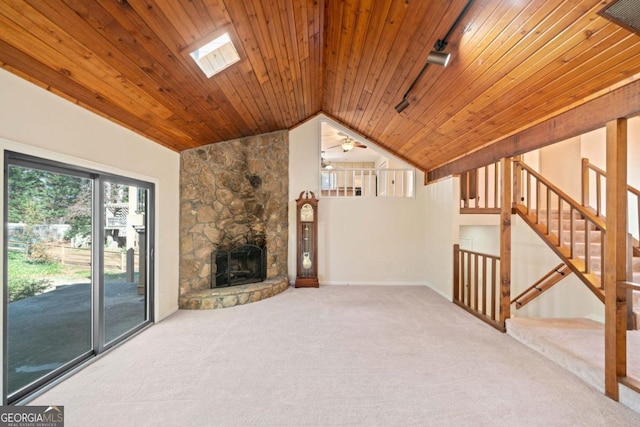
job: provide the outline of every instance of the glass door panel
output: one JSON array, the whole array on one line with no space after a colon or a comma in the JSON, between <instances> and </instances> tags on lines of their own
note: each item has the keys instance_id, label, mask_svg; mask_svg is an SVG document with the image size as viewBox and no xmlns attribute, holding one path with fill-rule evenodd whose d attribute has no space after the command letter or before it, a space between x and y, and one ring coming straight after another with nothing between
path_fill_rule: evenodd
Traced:
<instances>
[{"instance_id":1,"label":"glass door panel","mask_svg":"<svg viewBox=\"0 0 640 427\"><path fill-rule=\"evenodd\" d=\"M103 287L104 291L103 301L104 319L104 344L108 343L137 327L149 320L148 313L147 244L147 203L149 190L130 184L123 184L111 181L104 181L104 234L105 238Z\"/></svg>"},{"instance_id":2,"label":"glass door panel","mask_svg":"<svg viewBox=\"0 0 640 427\"><path fill-rule=\"evenodd\" d=\"M93 182L90 178L70 175L10 163L7 172L7 242L6 265L7 295L6 356L8 396L13 395L26 387L45 380L92 353L92 204Z\"/></svg>"}]
</instances>

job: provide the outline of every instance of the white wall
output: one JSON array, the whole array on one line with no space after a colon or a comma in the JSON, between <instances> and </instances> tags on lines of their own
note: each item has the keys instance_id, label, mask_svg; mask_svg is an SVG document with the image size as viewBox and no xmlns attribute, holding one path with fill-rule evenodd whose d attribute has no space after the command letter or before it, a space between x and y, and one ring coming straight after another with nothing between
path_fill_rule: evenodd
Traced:
<instances>
[{"instance_id":1,"label":"white wall","mask_svg":"<svg viewBox=\"0 0 640 427\"><path fill-rule=\"evenodd\" d=\"M512 317L556 317L560 318L585 317L600 321L604 320L604 305L580 280L576 275L571 274L536 299L518 311L512 306ZM514 215L512 222L512 257L511 298L514 298L559 264L561 260L520 217Z\"/></svg>"},{"instance_id":2,"label":"white wall","mask_svg":"<svg viewBox=\"0 0 640 427\"><path fill-rule=\"evenodd\" d=\"M458 201L460 193L459 178L447 178L436 182L431 183L424 188L426 192L425 201L427 208L425 219L427 247L424 261L427 271L427 285L447 299L452 300L453 294L453 244L458 243L459 223L459 205Z\"/></svg>"},{"instance_id":3,"label":"white wall","mask_svg":"<svg viewBox=\"0 0 640 427\"><path fill-rule=\"evenodd\" d=\"M627 131L628 136L627 171L627 180L630 185L640 190L640 117L636 117L629 120ZM589 159L590 163L606 171L606 128L601 128L581 136L581 156ZM637 237L640 235L640 227L638 222L637 199L630 197L628 219L630 232ZM595 206L595 197L596 192L592 174L592 179L590 187L590 205ZM603 184L602 191L602 203L604 204L606 189L606 184ZM606 213L606 206L602 206L603 213Z\"/></svg>"},{"instance_id":4,"label":"white wall","mask_svg":"<svg viewBox=\"0 0 640 427\"><path fill-rule=\"evenodd\" d=\"M415 198L392 199L378 198L359 198L355 199L321 198L318 205L319 215L318 269L320 284L383 284L387 285L410 284L424 284L426 273L424 256L425 252L425 187L421 185L424 175L419 172L416 177L417 189ZM320 148L320 121L330 119L320 115L290 130L289 171L289 279L293 283L296 273L296 225L295 200L303 190L312 190L319 198ZM367 145L375 145L363 138Z\"/></svg>"},{"instance_id":5,"label":"white wall","mask_svg":"<svg viewBox=\"0 0 640 427\"><path fill-rule=\"evenodd\" d=\"M540 173L579 203L581 199L581 146L580 137L576 137L540 149Z\"/></svg>"},{"instance_id":6,"label":"white wall","mask_svg":"<svg viewBox=\"0 0 640 427\"><path fill-rule=\"evenodd\" d=\"M466 250L497 256L500 256L500 243L498 238L500 231L499 225L461 225L459 232L459 240L460 248ZM494 224L499 222L500 215L492 215L494 218ZM463 216L470 216L468 215L460 215Z\"/></svg>"},{"instance_id":7,"label":"white wall","mask_svg":"<svg viewBox=\"0 0 640 427\"><path fill-rule=\"evenodd\" d=\"M10 150L147 181L155 184L156 197L155 236L155 308L156 320L161 320L177 309L178 290L179 172L179 154L157 144L5 71L0 69L0 150Z\"/></svg>"}]
</instances>

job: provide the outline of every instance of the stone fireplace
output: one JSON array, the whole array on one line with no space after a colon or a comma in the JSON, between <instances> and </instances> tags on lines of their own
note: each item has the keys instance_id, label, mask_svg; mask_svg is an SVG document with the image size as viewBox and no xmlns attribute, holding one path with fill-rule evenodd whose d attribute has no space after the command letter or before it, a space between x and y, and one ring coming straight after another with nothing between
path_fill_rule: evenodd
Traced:
<instances>
[{"instance_id":1,"label":"stone fireplace","mask_svg":"<svg viewBox=\"0 0 640 427\"><path fill-rule=\"evenodd\" d=\"M212 268L211 281L211 288L216 288L240 285L250 283L262 282L266 277L266 249L253 245L243 245L228 251L220 250L212 253L211 264L216 269Z\"/></svg>"},{"instance_id":2,"label":"stone fireplace","mask_svg":"<svg viewBox=\"0 0 640 427\"><path fill-rule=\"evenodd\" d=\"M212 291L225 288L224 295L229 296L229 292L249 292L247 300L258 299L256 292L264 295L277 293L274 289L264 290L256 284L238 284L239 286L218 286L218 280L224 273L216 268L217 254L232 253L234 249L248 245L264 249L263 269L260 273L266 284L277 282L278 293L287 286L288 205L288 131L280 131L267 134L214 144L181 152L180 184L181 188L180 227L180 308L214 308L227 305L221 303L222 299L214 301L214 307L204 307L203 298L218 298ZM247 274L247 264L241 267L237 256L234 262L234 280ZM245 297L237 297L240 302Z\"/></svg>"}]
</instances>

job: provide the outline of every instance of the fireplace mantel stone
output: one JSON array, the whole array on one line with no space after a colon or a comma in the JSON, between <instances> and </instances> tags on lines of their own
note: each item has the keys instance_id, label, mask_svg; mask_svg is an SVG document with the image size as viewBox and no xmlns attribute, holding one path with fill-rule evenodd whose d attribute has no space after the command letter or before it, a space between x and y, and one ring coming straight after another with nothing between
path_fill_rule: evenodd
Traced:
<instances>
[{"instance_id":1,"label":"fireplace mantel stone","mask_svg":"<svg viewBox=\"0 0 640 427\"><path fill-rule=\"evenodd\" d=\"M288 131L279 131L230 141L217 143L181 152L180 183L180 259L179 308L186 308L195 294L211 291L211 274L215 268L211 263L211 253L219 250L226 250L240 245L249 244L266 248L266 280L287 276L288 218Z\"/></svg>"},{"instance_id":2,"label":"fireplace mantel stone","mask_svg":"<svg viewBox=\"0 0 640 427\"><path fill-rule=\"evenodd\" d=\"M214 309L232 307L262 300L278 294L286 290L289 285L287 277L279 277L281 278L268 279L262 282L212 289L208 289L190 292L180 296L180 307L184 309Z\"/></svg>"}]
</instances>

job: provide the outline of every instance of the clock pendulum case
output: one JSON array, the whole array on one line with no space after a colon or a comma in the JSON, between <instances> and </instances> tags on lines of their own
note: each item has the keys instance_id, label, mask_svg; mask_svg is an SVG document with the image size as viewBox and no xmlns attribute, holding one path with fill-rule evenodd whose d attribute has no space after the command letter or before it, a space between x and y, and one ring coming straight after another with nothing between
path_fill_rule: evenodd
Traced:
<instances>
[{"instance_id":1,"label":"clock pendulum case","mask_svg":"<svg viewBox=\"0 0 640 427\"><path fill-rule=\"evenodd\" d=\"M297 267L297 272L295 284L295 288L304 287L319 287L317 275L317 247L318 219L317 210L318 200L313 192L304 190L296 201L297 213L297 249L296 253Z\"/></svg>"}]
</instances>

